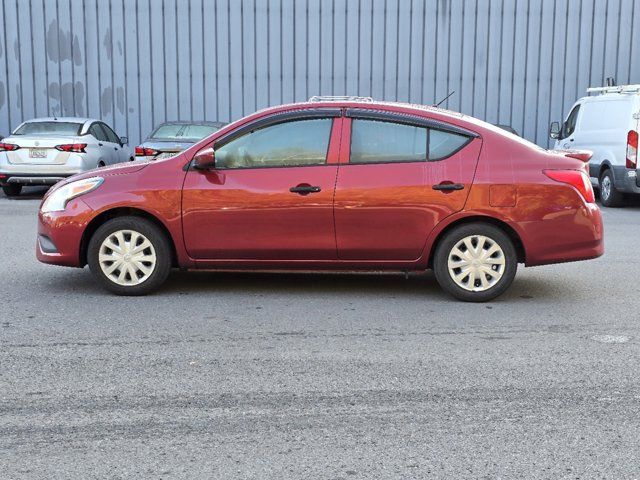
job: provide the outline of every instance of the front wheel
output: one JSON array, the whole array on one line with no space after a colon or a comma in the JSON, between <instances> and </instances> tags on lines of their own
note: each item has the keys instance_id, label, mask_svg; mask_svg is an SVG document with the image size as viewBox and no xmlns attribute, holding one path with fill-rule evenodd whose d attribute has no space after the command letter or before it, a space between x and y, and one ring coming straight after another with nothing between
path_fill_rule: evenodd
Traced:
<instances>
[{"instance_id":1,"label":"front wheel","mask_svg":"<svg viewBox=\"0 0 640 480\"><path fill-rule=\"evenodd\" d=\"M22 185L13 183L12 183L2 186L2 189L4 193L7 197L14 197L19 196L22 190Z\"/></svg>"},{"instance_id":2,"label":"front wheel","mask_svg":"<svg viewBox=\"0 0 640 480\"><path fill-rule=\"evenodd\" d=\"M168 276L171 268L172 256L169 242L163 231L151 221L140 217L128 216L110 220L98 228L91 238L87 249L87 262L93 275L104 288L118 295L145 295L154 291L162 285Z\"/></svg>"},{"instance_id":3,"label":"front wheel","mask_svg":"<svg viewBox=\"0 0 640 480\"><path fill-rule=\"evenodd\" d=\"M447 293L462 301L481 302L492 300L506 291L514 279L517 268L517 255L512 240L500 229L492 225L480 223L474 223L456 227L446 234L437 245L433 263L436 280Z\"/></svg>"}]
</instances>

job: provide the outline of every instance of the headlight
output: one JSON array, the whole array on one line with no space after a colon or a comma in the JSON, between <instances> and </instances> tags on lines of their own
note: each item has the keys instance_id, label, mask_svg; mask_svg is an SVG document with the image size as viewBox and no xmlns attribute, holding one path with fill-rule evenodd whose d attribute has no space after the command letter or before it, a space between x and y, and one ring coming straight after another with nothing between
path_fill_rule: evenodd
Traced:
<instances>
[{"instance_id":1,"label":"headlight","mask_svg":"<svg viewBox=\"0 0 640 480\"><path fill-rule=\"evenodd\" d=\"M65 210L67 205L70 200L93 190L100 186L104 179L100 177L92 177L85 179L71 182L53 191L45 200L42 205L41 210L42 213L46 213Z\"/></svg>"}]
</instances>

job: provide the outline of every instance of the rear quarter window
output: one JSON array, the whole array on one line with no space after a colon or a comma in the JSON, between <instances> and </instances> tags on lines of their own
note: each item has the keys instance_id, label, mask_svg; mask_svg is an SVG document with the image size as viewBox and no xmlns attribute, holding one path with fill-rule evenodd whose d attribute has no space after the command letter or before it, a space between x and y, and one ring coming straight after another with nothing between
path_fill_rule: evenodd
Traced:
<instances>
[{"instance_id":1,"label":"rear quarter window","mask_svg":"<svg viewBox=\"0 0 640 480\"><path fill-rule=\"evenodd\" d=\"M440 160L449 157L464 147L471 139L467 136L450 132L433 129L429 129L429 160L432 161Z\"/></svg>"}]
</instances>

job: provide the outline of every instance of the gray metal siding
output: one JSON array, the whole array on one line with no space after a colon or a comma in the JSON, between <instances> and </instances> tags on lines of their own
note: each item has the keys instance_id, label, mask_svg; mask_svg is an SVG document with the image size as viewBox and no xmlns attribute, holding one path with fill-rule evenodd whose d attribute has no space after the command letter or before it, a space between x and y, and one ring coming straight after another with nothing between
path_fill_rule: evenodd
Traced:
<instances>
[{"instance_id":1,"label":"gray metal siding","mask_svg":"<svg viewBox=\"0 0 640 480\"><path fill-rule=\"evenodd\" d=\"M527 138L546 147L548 121L561 118L590 85L602 85L605 77L614 76L619 83L640 83L640 43L631 34L640 28L640 3L630 0L190 0L0 0L0 134L7 133L24 119L50 115L84 115L103 119L136 144L160 121L179 119L233 120L266 106L305 99L316 94L353 95L430 104L456 90L445 106L492 122L511 125Z\"/></svg>"}]
</instances>

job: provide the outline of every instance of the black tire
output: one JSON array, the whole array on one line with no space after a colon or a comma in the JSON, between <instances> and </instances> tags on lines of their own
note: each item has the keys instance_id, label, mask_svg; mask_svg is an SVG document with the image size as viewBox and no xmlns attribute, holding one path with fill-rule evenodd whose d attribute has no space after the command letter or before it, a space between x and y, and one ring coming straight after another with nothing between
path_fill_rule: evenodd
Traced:
<instances>
[{"instance_id":1,"label":"black tire","mask_svg":"<svg viewBox=\"0 0 640 480\"><path fill-rule=\"evenodd\" d=\"M87 252L87 262L92 273L97 280L104 288L117 295L139 296L148 294L158 289L166 280L170 272L172 264L172 252L168 238L162 230L152 222L144 218L133 216L122 216L108 221L99 227L92 236L89 242ZM151 243L155 251L156 261L154 269L142 283L127 286L121 285L112 280L103 272L98 259L101 246L105 239L112 234L121 230L132 230L145 236Z\"/></svg>"},{"instance_id":2,"label":"black tire","mask_svg":"<svg viewBox=\"0 0 640 480\"><path fill-rule=\"evenodd\" d=\"M7 197L14 197L19 196L22 190L22 185L13 183L12 183L2 186L2 189L4 193Z\"/></svg>"},{"instance_id":3,"label":"black tire","mask_svg":"<svg viewBox=\"0 0 640 480\"><path fill-rule=\"evenodd\" d=\"M603 206L611 208L623 206L624 198L624 194L616 189L614 181L614 177L611 169L607 168L601 174L599 181L601 202ZM603 185L606 185L606 182L609 182L609 188L603 188Z\"/></svg>"},{"instance_id":4,"label":"black tire","mask_svg":"<svg viewBox=\"0 0 640 480\"><path fill-rule=\"evenodd\" d=\"M511 284L516 274L518 260L516 251L512 241L506 233L498 227L484 223L471 223L455 227L444 236L438 243L433 260L433 267L436 279L441 287L448 293L459 300L470 302L484 302L494 299L506 291ZM483 291L472 291L461 287L454 281L449 272L448 263L449 255L456 244L468 236L485 236L493 242L497 243L504 253L504 270L502 276L494 285Z\"/></svg>"}]
</instances>

